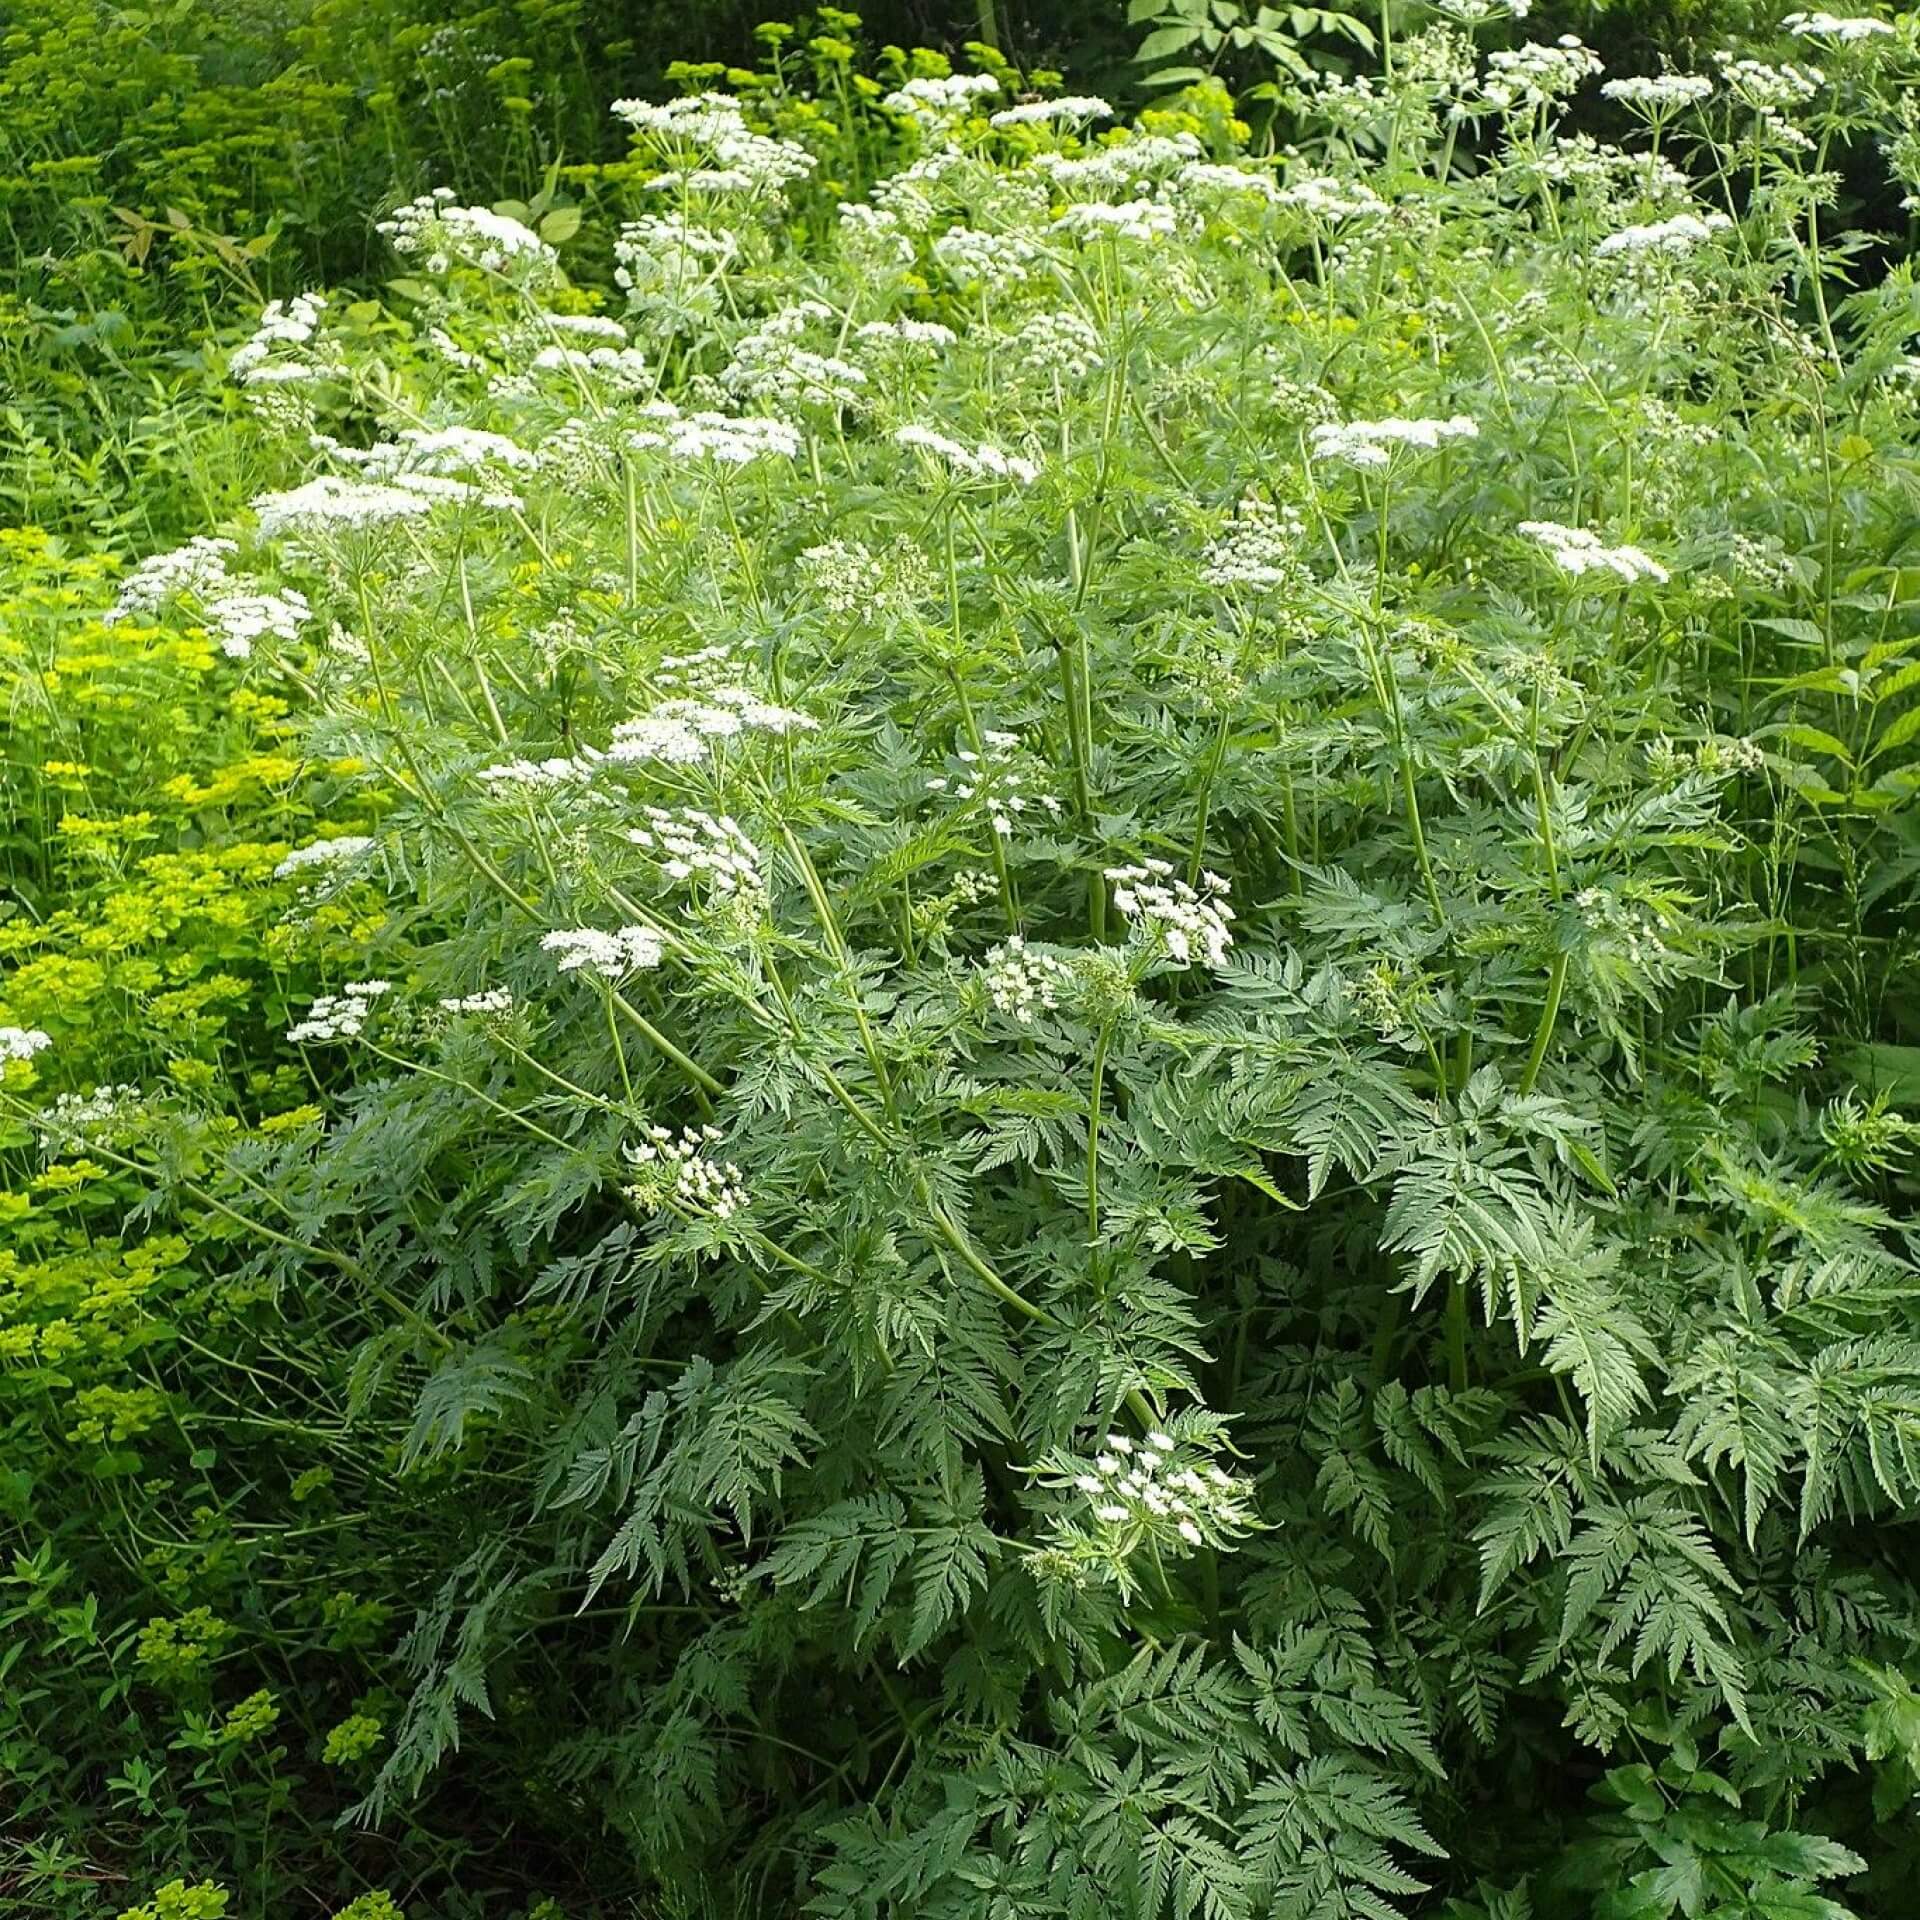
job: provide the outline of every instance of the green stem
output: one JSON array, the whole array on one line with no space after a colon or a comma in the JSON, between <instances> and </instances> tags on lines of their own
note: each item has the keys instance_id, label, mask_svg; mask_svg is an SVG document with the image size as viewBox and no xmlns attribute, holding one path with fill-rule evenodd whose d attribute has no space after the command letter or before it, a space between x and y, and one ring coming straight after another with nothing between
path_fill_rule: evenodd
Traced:
<instances>
[{"instance_id":1,"label":"green stem","mask_svg":"<svg viewBox=\"0 0 1920 1920\"><path fill-rule=\"evenodd\" d=\"M1533 1090L1558 1018L1569 964L1569 956L1563 951L1555 956L1550 968L1546 995L1519 1090L1525 1095Z\"/></svg>"},{"instance_id":2,"label":"green stem","mask_svg":"<svg viewBox=\"0 0 1920 1920\"><path fill-rule=\"evenodd\" d=\"M1100 1234L1098 1200L1099 1186L1099 1141L1104 1073L1112 1029L1110 1022L1101 1027L1093 1057L1089 1100L1087 1154L1087 1212L1090 1243L1097 1243Z\"/></svg>"}]
</instances>

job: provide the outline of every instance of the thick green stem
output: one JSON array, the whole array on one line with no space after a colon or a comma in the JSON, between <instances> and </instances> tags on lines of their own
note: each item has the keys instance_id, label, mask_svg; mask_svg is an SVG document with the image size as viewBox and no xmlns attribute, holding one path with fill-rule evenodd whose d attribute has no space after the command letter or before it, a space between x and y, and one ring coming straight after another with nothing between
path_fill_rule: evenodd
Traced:
<instances>
[{"instance_id":1,"label":"thick green stem","mask_svg":"<svg viewBox=\"0 0 1920 1920\"><path fill-rule=\"evenodd\" d=\"M1523 1094L1533 1090L1558 1019L1569 963L1569 956L1563 952L1555 956L1549 972L1547 990L1520 1089Z\"/></svg>"}]
</instances>

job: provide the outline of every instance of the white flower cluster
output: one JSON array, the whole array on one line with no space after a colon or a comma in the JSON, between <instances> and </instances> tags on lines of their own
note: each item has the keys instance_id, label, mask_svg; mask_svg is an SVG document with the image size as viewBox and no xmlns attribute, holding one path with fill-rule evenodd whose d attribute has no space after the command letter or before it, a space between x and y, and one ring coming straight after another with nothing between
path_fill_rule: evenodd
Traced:
<instances>
[{"instance_id":1,"label":"white flower cluster","mask_svg":"<svg viewBox=\"0 0 1920 1920\"><path fill-rule=\"evenodd\" d=\"M520 758L480 769L475 778L490 786L544 789L583 783L591 777L596 762L591 758L561 756L538 761Z\"/></svg>"},{"instance_id":2,"label":"white flower cluster","mask_svg":"<svg viewBox=\"0 0 1920 1920\"><path fill-rule=\"evenodd\" d=\"M1088 201L1069 206L1052 223L1053 229L1086 240L1104 236L1147 244L1174 236L1178 226L1175 210L1161 201L1135 199L1123 202Z\"/></svg>"},{"instance_id":3,"label":"white flower cluster","mask_svg":"<svg viewBox=\"0 0 1920 1920\"><path fill-rule=\"evenodd\" d=\"M1486 74L1480 85L1480 99L1502 111L1546 106L1573 93L1588 79L1604 71L1603 62L1575 36L1568 33L1552 45L1530 42L1516 50L1495 50L1488 55Z\"/></svg>"},{"instance_id":4,"label":"white flower cluster","mask_svg":"<svg viewBox=\"0 0 1920 1920\"><path fill-rule=\"evenodd\" d=\"M556 313L541 313L538 325L551 332L592 339L616 346L625 345L629 337L624 324L611 316L587 313L566 314Z\"/></svg>"},{"instance_id":5,"label":"white flower cluster","mask_svg":"<svg viewBox=\"0 0 1920 1920\"><path fill-rule=\"evenodd\" d=\"M1775 66L1736 55L1733 51L1724 49L1715 54L1715 62L1728 89L1765 117L1776 120L1816 98L1826 77L1819 67L1786 64Z\"/></svg>"},{"instance_id":6,"label":"white flower cluster","mask_svg":"<svg viewBox=\"0 0 1920 1920\"><path fill-rule=\"evenodd\" d=\"M1897 37L1897 29L1887 21L1865 16L1838 16L1822 10L1809 13L1803 11L1791 13L1782 20L1781 26L1798 37L1856 45L1881 37Z\"/></svg>"},{"instance_id":7,"label":"white flower cluster","mask_svg":"<svg viewBox=\"0 0 1920 1920\"><path fill-rule=\"evenodd\" d=\"M151 620L177 595L188 594L204 599L218 590L228 579L227 559L239 550L231 539L201 535L170 551L149 556L137 564L120 586L114 607L101 617L105 625L132 617Z\"/></svg>"},{"instance_id":8,"label":"white flower cluster","mask_svg":"<svg viewBox=\"0 0 1920 1920\"><path fill-rule=\"evenodd\" d=\"M217 595L205 606L208 622L218 636L222 652L231 659L249 659L257 641L271 639L292 643L312 616L310 604L298 590L282 589L257 592L228 592Z\"/></svg>"},{"instance_id":9,"label":"white flower cluster","mask_svg":"<svg viewBox=\"0 0 1920 1920\"><path fill-rule=\"evenodd\" d=\"M1602 96L1651 116L1660 118L1689 106L1701 103L1713 95L1714 81L1704 76L1667 73L1654 76L1636 76L1607 81L1599 88Z\"/></svg>"},{"instance_id":10,"label":"white flower cluster","mask_svg":"<svg viewBox=\"0 0 1920 1920\"><path fill-rule=\"evenodd\" d=\"M290 490L265 492L251 502L262 538L270 540L291 532L365 528L428 512L432 502L424 491L328 474L314 478Z\"/></svg>"},{"instance_id":11,"label":"white flower cluster","mask_svg":"<svg viewBox=\"0 0 1920 1920\"><path fill-rule=\"evenodd\" d=\"M1308 446L1312 459L1338 462L1364 469L1387 468L1396 450L1432 451L1453 440L1477 438L1478 423L1463 414L1444 419L1402 419L1324 423L1313 428Z\"/></svg>"},{"instance_id":12,"label":"white flower cluster","mask_svg":"<svg viewBox=\"0 0 1920 1920\"><path fill-rule=\"evenodd\" d=\"M799 557L800 578L830 612L843 617L862 612L877 599L887 579L884 563L861 543L837 539L804 550Z\"/></svg>"},{"instance_id":13,"label":"white flower cluster","mask_svg":"<svg viewBox=\"0 0 1920 1920\"><path fill-rule=\"evenodd\" d=\"M1784 591L1792 587L1796 578L1792 562L1782 543L1775 536L1753 536L1735 532L1726 558L1731 568L1741 578L1772 591Z\"/></svg>"},{"instance_id":14,"label":"white flower cluster","mask_svg":"<svg viewBox=\"0 0 1920 1920\"><path fill-rule=\"evenodd\" d=\"M1156 939L1179 966L1192 966L1198 959L1213 970L1225 967L1232 942L1231 924L1235 916L1228 899L1230 883L1211 871L1201 873L1201 888L1196 890L1165 860L1149 858L1140 863L1106 870L1106 878L1114 885L1114 904L1122 916Z\"/></svg>"},{"instance_id":15,"label":"white flower cluster","mask_svg":"<svg viewBox=\"0 0 1920 1920\"><path fill-rule=\"evenodd\" d=\"M1331 224L1351 219L1378 217L1389 212L1388 203L1363 182L1342 180L1323 175L1307 177L1290 183L1274 195L1277 203L1299 209Z\"/></svg>"},{"instance_id":16,"label":"white flower cluster","mask_svg":"<svg viewBox=\"0 0 1920 1920\"><path fill-rule=\"evenodd\" d=\"M391 991L391 982L375 979L347 985L339 995L321 995L313 1002L305 1019L289 1029L287 1039L295 1045L356 1038L360 1035L377 999Z\"/></svg>"},{"instance_id":17,"label":"white flower cluster","mask_svg":"<svg viewBox=\"0 0 1920 1920\"><path fill-rule=\"evenodd\" d=\"M902 271L912 266L915 256L913 242L902 229L898 214L869 204L841 202L838 208L839 243L846 257L865 271L877 274Z\"/></svg>"},{"instance_id":18,"label":"white flower cluster","mask_svg":"<svg viewBox=\"0 0 1920 1920\"><path fill-rule=\"evenodd\" d=\"M315 355L302 350L312 347L328 303L323 294L308 292L287 301L274 300L265 307L255 333L229 359L229 375L247 387L294 384L322 378L338 370L338 362L332 355Z\"/></svg>"},{"instance_id":19,"label":"white flower cluster","mask_svg":"<svg viewBox=\"0 0 1920 1920\"><path fill-rule=\"evenodd\" d=\"M635 99L614 101L610 113L626 122L638 140L650 139L669 148L672 168L647 182L648 188L713 193L782 193L788 184L807 177L817 165L815 156L799 144L758 133L748 126L740 103L730 95L713 92L657 104Z\"/></svg>"},{"instance_id":20,"label":"white flower cluster","mask_svg":"<svg viewBox=\"0 0 1920 1920\"><path fill-rule=\"evenodd\" d=\"M953 329L940 322L901 318L890 321L875 320L862 324L854 333L855 342L872 352L923 355L930 356L957 343L958 336Z\"/></svg>"},{"instance_id":21,"label":"white flower cluster","mask_svg":"<svg viewBox=\"0 0 1920 1920\"><path fill-rule=\"evenodd\" d=\"M647 215L623 225L614 246L615 280L635 309L705 304L711 298L711 279L723 270L739 250L734 235L692 223L680 214Z\"/></svg>"},{"instance_id":22,"label":"white flower cluster","mask_svg":"<svg viewBox=\"0 0 1920 1920\"><path fill-rule=\"evenodd\" d=\"M434 428L403 428L396 439L379 441L366 448L353 447L323 433L311 436L315 449L353 470L366 485L390 487L432 501L472 502L489 508L512 511L522 503L500 483L509 475L537 470L541 458L500 432L457 425Z\"/></svg>"},{"instance_id":23,"label":"white flower cluster","mask_svg":"<svg viewBox=\"0 0 1920 1920\"><path fill-rule=\"evenodd\" d=\"M196 598L228 658L248 658L256 641L270 637L292 642L312 615L306 598L296 590L252 591L229 587L228 557L238 551L233 540L199 535L181 547L143 560L122 584L114 607L101 617L105 625L130 617L155 618L176 596Z\"/></svg>"},{"instance_id":24,"label":"white flower cluster","mask_svg":"<svg viewBox=\"0 0 1920 1920\"><path fill-rule=\"evenodd\" d=\"M401 207L375 226L400 256L418 260L428 273L445 274L457 258L486 271L518 280L542 276L554 269L557 259L554 249L518 220L483 207L458 205L454 190L442 186Z\"/></svg>"},{"instance_id":25,"label":"white flower cluster","mask_svg":"<svg viewBox=\"0 0 1920 1920\"><path fill-rule=\"evenodd\" d=\"M611 933L591 928L554 930L541 939L542 950L556 956L557 968L562 974L586 970L611 981L630 972L655 968L661 964L665 950L660 935L651 928L633 925Z\"/></svg>"},{"instance_id":26,"label":"white flower cluster","mask_svg":"<svg viewBox=\"0 0 1920 1920\"><path fill-rule=\"evenodd\" d=\"M654 386L654 372L644 353L630 346L599 345L581 348L551 342L537 350L528 365L535 373L563 373L574 379L599 385L619 395L648 392ZM495 386L504 396L510 396L517 384L516 376L505 376ZM542 449L541 460L546 465L546 449Z\"/></svg>"},{"instance_id":27,"label":"white flower cluster","mask_svg":"<svg viewBox=\"0 0 1920 1920\"><path fill-rule=\"evenodd\" d=\"M725 1220L745 1208L749 1200L741 1171L734 1163L717 1161L705 1151L724 1137L715 1126L684 1129L677 1138L667 1129L656 1125L648 1127L646 1141L626 1151L628 1160L648 1172L627 1191L630 1199L649 1212L669 1200L683 1211Z\"/></svg>"},{"instance_id":28,"label":"white flower cluster","mask_svg":"<svg viewBox=\"0 0 1920 1920\"><path fill-rule=\"evenodd\" d=\"M1038 479L1040 470L1035 462L983 442L970 447L921 425L910 425L897 428L893 436L895 444L919 451L940 462L961 478L992 482L1009 480L1028 486Z\"/></svg>"},{"instance_id":29,"label":"white flower cluster","mask_svg":"<svg viewBox=\"0 0 1920 1920\"><path fill-rule=\"evenodd\" d=\"M1174 186L1182 199L1195 206L1213 205L1237 197L1252 197L1271 205L1281 203L1281 192L1272 174L1239 166L1194 159L1183 165L1175 176Z\"/></svg>"},{"instance_id":30,"label":"white flower cluster","mask_svg":"<svg viewBox=\"0 0 1920 1920\"><path fill-rule=\"evenodd\" d=\"M142 1116L142 1089L136 1084L102 1085L84 1094L63 1093L35 1116L33 1124L45 1146L54 1147L86 1140L89 1136L108 1135L128 1127Z\"/></svg>"},{"instance_id":31,"label":"white flower cluster","mask_svg":"<svg viewBox=\"0 0 1920 1920\"><path fill-rule=\"evenodd\" d=\"M1573 188L1601 208L1615 202L1637 206L1646 201L1692 200L1691 178L1664 158L1627 150L1613 143L1602 143L1585 134L1561 135L1516 164L1516 177L1534 172L1544 181ZM1530 304L1540 296L1531 293L1522 299Z\"/></svg>"},{"instance_id":32,"label":"white flower cluster","mask_svg":"<svg viewBox=\"0 0 1920 1920\"><path fill-rule=\"evenodd\" d=\"M1025 171L1049 180L1060 193L1084 192L1106 199L1157 196L1189 166L1203 159L1206 150L1191 133L1171 135L1140 135L1084 154L1068 155L1050 151L1034 155Z\"/></svg>"},{"instance_id":33,"label":"white flower cluster","mask_svg":"<svg viewBox=\"0 0 1920 1920\"><path fill-rule=\"evenodd\" d=\"M1150 1544L1158 1551L1229 1545L1255 1524L1251 1485L1221 1467L1205 1447L1155 1428L1139 1444L1120 1433L1108 1433L1104 1446L1091 1461L1056 1454L1043 1464L1044 1483L1083 1495L1097 1553L1111 1561L1124 1561L1137 1548ZM1073 1558L1072 1535L1055 1535L1062 1549Z\"/></svg>"},{"instance_id":34,"label":"white flower cluster","mask_svg":"<svg viewBox=\"0 0 1920 1920\"><path fill-rule=\"evenodd\" d=\"M1041 256L1041 249L1030 237L1016 232L994 233L966 226L954 226L934 241L930 250L936 262L962 288L980 285L995 287L1017 285L1029 278L1029 270Z\"/></svg>"},{"instance_id":35,"label":"white flower cluster","mask_svg":"<svg viewBox=\"0 0 1920 1920\"><path fill-rule=\"evenodd\" d=\"M1031 1024L1036 1012L1056 1010L1059 994L1074 978L1072 967L1053 955L1030 949L1023 938L1016 935L990 949L982 968L982 979L990 1002L996 1010L1023 1024Z\"/></svg>"},{"instance_id":36,"label":"white flower cluster","mask_svg":"<svg viewBox=\"0 0 1920 1920\"><path fill-rule=\"evenodd\" d=\"M1516 531L1544 546L1553 564L1565 572L1578 577L1597 570L1610 572L1629 585L1648 580L1664 585L1671 577L1667 569L1634 544L1609 547L1592 531L1544 521L1521 522Z\"/></svg>"},{"instance_id":37,"label":"white flower cluster","mask_svg":"<svg viewBox=\"0 0 1920 1920\"><path fill-rule=\"evenodd\" d=\"M818 723L810 715L768 702L748 689L735 686L710 689L702 698L674 698L617 725L603 761L616 765L655 761L680 765L696 764L708 757L711 741L731 739L752 731L777 735L816 730Z\"/></svg>"},{"instance_id":38,"label":"white flower cluster","mask_svg":"<svg viewBox=\"0 0 1920 1920\"><path fill-rule=\"evenodd\" d=\"M779 404L811 404L845 409L859 403L868 377L862 369L837 356L815 352L798 344L810 327L835 322L836 316L820 302L805 301L777 312L737 342L719 381L729 392L743 398Z\"/></svg>"},{"instance_id":39,"label":"white flower cluster","mask_svg":"<svg viewBox=\"0 0 1920 1920\"><path fill-rule=\"evenodd\" d=\"M289 853L275 868L275 877L284 879L316 867L331 868L357 861L374 847L375 841L369 836L349 835L318 840Z\"/></svg>"},{"instance_id":40,"label":"white flower cluster","mask_svg":"<svg viewBox=\"0 0 1920 1920\"><path fill-rule=\"evenodd\" d=\"M667 878L682 882L701 877L722 895L764 892L765 884L759 849L730 815L716 816L698 808L676 811L647 806L648 827L629 829L627 839L654 855Z\"/></svg>"},{"instance_id":41,"label":"white flower cluster","mask_svg":"<svg viewBox=\"0 0 1920 1920\"><path fill-rule=\"evenodd\" d=\"M927 127L941 128L971 112L978 102L1001 92L998 80L991 74L979 73L938 77L921 77L909 80L881 100L884 109L910 118Z\"/></svg>"},{"instance_id":42,"label":"white flower cluster","mask_svg":"<svg viewBox=\"0 0 1920 1920\"><path fill-rule=\"evenodd\" d=\"M29 1061L52 1044L50 1035L43 1030L23 1028L11 1025L0 1025L0 1064Z\"/></svg>"},{"instance_id":43,"label":"white flower cluster","mask_svg":"<svg viewBox=\"0 0 1920 1920\"><path fill-rule=\"evenodd\" d=\"M1732 223L1727 215L1711 210L1703 216L1684 212L1659 222L1629 226L1604 237L1595 248L1596 257L1604 259L1623 257L1640 258L1650 256L1683 257L1717 233L1729 229Z\"/></svg>"},{"instance_id":44,"label":"white flower cluster","mask_svg":"<svg viewBox=\"0 0 1920 1920\"><path fill-rule=\"evenodd\" d=\"M1105 100L1090 96L1063 96L1052 99L1027 102L991 114L990 126L1002 130L1034 125L1084 126L1095 120L1115 118L1115 109Z\"/></svg>"},{"instance_id":45,"label":"white flower cluster","mask_svg":"<svg viewBox=\"0 0 1920 1920\"><path fill-rule=\"evenodd\" d=\"M1003 730L983 729L981 734L982 752L965 747L953 755L963 770L957 775L932 777L926 782L929 792L948 793L963 803L981 798L996 834L1011 837L1016 819L1034 804L1057 819L1062 809L1058 797L1029 785L1029 772L1020 760L1020 736Z\"/></svg>"},{"instance_id":46,"label":"white flower cluster","mask_svg":"<svg viewBox=\"0 0 1920 1920\"><path fill-rule=\"evenodd\" d=\"M1092 324L1077 313L1063 310L1039 312L1027 320L1014 337L1019 368L1026 373L1077 381L1101 369L1104 364L1100 336Z\"/></svg>"},{"instance_id":47,"label":"white flower cluster","mask_svg":"<svg viewBox=\"0 0 1920 1920\"><path fill-rule=\"evenodd\" d=\"M725 466L743 466L764 457L795 458L803 447L800 433L786 421L764 416L733 416L710 410L668 417L669 409L663 406L655 415L664 421L662 431L642 430L627 435L626 444L633 451L665 450L671 458L684 461L711 460Z\"/></svg>"},{"instance_id":48,"label":"white flower cluster","mask_svg":"<svg viewBox=\"0 0 1920 1920\"><path fill-rule=\"evenodd\" d=\"M1241 499L1226 530L1204 550L1201 575L1207 584L1224 589L1238 587L1265 589L1281 586L1299 573L1297 547L1304 529L1299 511L1291 506L1281 507L1250 493Z\"/></svg>"},{"instance_id":49,"label":"white flower cluster","mask_svg":"<svg viewBox=\"0 0 1920 1920\"><path fill-rule=\"evenodd\" d=\"M513 993L507 988L491 988L465 995L443 998L437 1003L442 1010L452 1015L503 1016L512 1012L515 1004Z\"/></svg>"}]
</instances>

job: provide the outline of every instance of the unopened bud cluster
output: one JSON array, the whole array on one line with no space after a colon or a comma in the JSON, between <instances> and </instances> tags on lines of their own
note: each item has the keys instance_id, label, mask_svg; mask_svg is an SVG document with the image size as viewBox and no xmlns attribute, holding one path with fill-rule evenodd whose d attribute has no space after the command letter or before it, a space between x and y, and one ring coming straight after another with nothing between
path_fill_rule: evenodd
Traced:
<instances>
[{"instance_id":1,"label":"unopened bud cluster","mask_svg":"<svg viewBox=\"0 0 1920 1920\"><path fill-rule=\"evenodd\" d=\"M1053 955L1029 948L1023 938L1016 935L995 946L988 954L981 975L990 1001L996 1010L1024 1024L1030 1024L1037 1012L1056 1010L1060 994L1075 979L1073 967Z\"/></svg>"}]
</instances>

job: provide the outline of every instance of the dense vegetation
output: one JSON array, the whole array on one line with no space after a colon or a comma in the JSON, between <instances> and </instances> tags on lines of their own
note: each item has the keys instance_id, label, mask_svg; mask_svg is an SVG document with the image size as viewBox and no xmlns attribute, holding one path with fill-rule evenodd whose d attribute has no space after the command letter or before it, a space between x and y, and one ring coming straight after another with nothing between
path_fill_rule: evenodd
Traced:
<instances>
[{"instance_id":1,"label":"dense vegetation","mask_svg":"<svg viewBox=\"0 0 1920 1920\"><path fill-rule=\"evenodd\" d=\"M10 519L0 556L6 870L0 972L0 1909L62 1920L584 1920L591 1915L1894 1920L1920 1867L1920 1288L1914 1235L1920 1099L1920 311L1907 244L1920 171L1912 20L1602 17L1613 66L1502 0L1368 16L1140 4L1084 42L1068 12L961 9L967 55L875 45L849 14L761 32L717 18L712 64L670 68L656 11L527 4L448 22L391 1L140 14L44 0L7 11Z\"/></svg>"}]
</instances>

